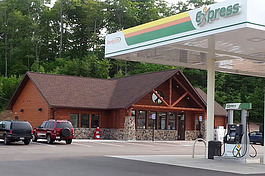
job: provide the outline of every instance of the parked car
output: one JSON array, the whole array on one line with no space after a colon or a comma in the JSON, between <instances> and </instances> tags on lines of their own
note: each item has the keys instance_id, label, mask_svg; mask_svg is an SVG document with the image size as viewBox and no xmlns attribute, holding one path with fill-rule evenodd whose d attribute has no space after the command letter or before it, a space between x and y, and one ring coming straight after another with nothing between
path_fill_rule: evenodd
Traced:
<instances>
[{"instance_id":1,"label":"parked car","mask_svg":"<svg viewBox=\"0 0 265 176\"><path fill-rule=\"evenodd\" d=\"M262 133L258 131L253 131L249 133L250 142L254 144L259 143L261 144L262 142Z\"/></svg>"},{"instance_id":2,"label":"parked car","mask_svg":"<svg viewBox=\"0 0 265 176\"><path fill-rule=\"evenodd\" d=\"M47 139L47 143L52 144L55 140L59 141L64 140L66 141L66 144L71 144L74 137L74 130L72 125L70 121L64 120L47 120L49 121L45 121L33 131L33 141L35 142L39 139Z\"/></svg>"},{"instance_id":3,"label":"parked car","mask_svg":"<svg viewBox=\"0 0 265 176\"><path fill-rule=\"evenodd\" d=\"M31 139L32 139L32 134L33 132L32 127L29 122L25 121L14 121L10 120L12 121L1 121L0 124L0 138L4 140L4 144L8 145L10 142L23 141L25 145L27 145L29 144Z\"/></svg>"}]
</instances>

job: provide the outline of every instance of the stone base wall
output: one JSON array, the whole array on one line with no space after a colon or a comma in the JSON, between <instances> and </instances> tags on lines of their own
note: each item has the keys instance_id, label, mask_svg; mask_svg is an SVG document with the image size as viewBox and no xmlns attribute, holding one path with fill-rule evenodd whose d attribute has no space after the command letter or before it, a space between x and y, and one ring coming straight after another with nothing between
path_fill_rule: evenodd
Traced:
<instances>
[{"instance_id":1,"label":"stone base wall","mask_svg":"<svg viewBox=\"0 0 265 176\"><path fill-rule=\"evenodd\" d=\"M197 139L200 134L200 132L198 131L192 130L194 131L185 131L185 140L193 140Z\"/></svg>"},{"instance_id":2,"label":"stone base wall","mask_svg":"<svg viewBox=\"0 0 265 176\"><path fill-rule=\"evenodd\" d=\"M93 131L97 128L75 128L74 131L75 135L75 139L93 139Z\"/></svg>"},{"instance_id":3,"label":"stone base wall","mask_svg":"<svg viewBox=\"0 0 265 176\"><path fill-rule=\"evenodd\" d=\"M177 140L178 133L177 130L154 130L154 134L153 134L153 130L149 129L151 130L145 129L137 129L136 132L136 140L153 140L153 135L154 137L155 140Z\"/></svg>"},{"instance_id":4,"label":"stone base wall","mask_svg":"<svg viewBox=\"0 0 265 176\"><path fill-rule=\"evenodd\" d=\"M101 139L109 139L120 140L124 140L124 129L104 129L102 128L100 129L101 133ZM95 132L96 128L76 128L74 129L75 135L75 139L93 139L94 135L94 130Z\"/></svg>"},{"instance_id":5,"label":"stone base wall","mask_svg":"<svg viewBox=\"0 0 265 176\"><path fill-rule=\"evenodd\" d=\"M133 139L133 133L128 136L128 132L123 129L100 129L101 131L101 139L123 140L153 140L153 130L141 129L136 129L135 132L135 136ZM154 134L155 140L178 140L178 131L176 130L154 130ZM93 139L93 133L96 128L75 128L75 139ZM197 136L201 133L198 131L186 131L185 134L185 140L194 140L199 137Z\"/></svg>"},{"instance_id":6,"label":"stone base wall","mask_svg":"<svg viewBox=\"0 0 265 176\"><path fill-rule=\"evenodd\" d=\"M200 129L202 136L203 137L201 138L206 139L206 132L207 134L206 127L206 122L204 119L201 124L201 131Z\"/></svg>"}]
</instances>

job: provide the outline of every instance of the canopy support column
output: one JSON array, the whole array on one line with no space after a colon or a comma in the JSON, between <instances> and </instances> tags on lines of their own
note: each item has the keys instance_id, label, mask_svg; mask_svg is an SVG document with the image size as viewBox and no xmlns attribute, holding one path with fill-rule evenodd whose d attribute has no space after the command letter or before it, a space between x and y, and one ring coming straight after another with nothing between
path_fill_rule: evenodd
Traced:
<instances>
[{"instance_id":1,"label":"canopy support column","mask_svg":"<svg viewBox=\"0 0 265 176\"><path fill-rule=\"evenodd\" d=\"M210 36L208 39L208 46L207 65L207 124L207 137L206 135L207 144L208 146L208 141L210 141L214 139L214 105L215 87L215 40L214 36Z\"/></svg>"},{"instance_id":2,"label":"canopy support column","mask_svg":"<svg viewBox=\"0 0 265 176\"><path fill-rule=\"evenodd\" d=\"M265 86L264 88L264 116L263 127L264 129L263 128L263 133L265 133ZM264 145L265 139L265 134L264 136L263 134L264 138L263 141L264 139L263 146L264 144L263 149L264 153L263 156L263 164L265 164L265 143Z\"/></svg>"}]
</instances>

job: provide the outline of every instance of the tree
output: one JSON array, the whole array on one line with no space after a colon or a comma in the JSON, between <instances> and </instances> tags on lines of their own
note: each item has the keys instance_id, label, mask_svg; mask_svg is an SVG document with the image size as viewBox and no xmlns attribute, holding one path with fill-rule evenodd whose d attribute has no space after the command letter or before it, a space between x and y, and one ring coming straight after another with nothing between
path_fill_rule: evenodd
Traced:
<instances>
[{"instance_id":1,"label":"tree","mask_svg":"<svg viewBox=\"0 0 265 176\"><path fill-rule=\"evenodd\" d=\"M12 76L8 78L6 77L0 77L0 106L0 110L4 110L6 107L13 94L22 78L23 77Z\"/></svg>"},{"instance_id":2,"label":"tree","mask_svg":"<svg viewBox=\"0 0 265 176\"><path fill-rule=\"evenodd\" d=\"M173 14L173 9L163 0L134 0L136 1L128 0L107 0L105 1L106 5L106 14L107 12L106 20L106 24L107 32L110 33L136 26L142 24L156 20L165 17L169 16Z\"/></svg>"},{"instance_id":3,"label":"tree","mask_svg":"<svg viewBox=\"0 0 265 176\"><path fill-rule=\"evenodd\" d=\"M186 1L179 1L175 4L172 5L172 10L173 8L176 13L179 13L191 10L195 8L199 8L200 7L209 5L215 3L215 1L213 0L188 0Z\"/></svg>"}]
</instances>

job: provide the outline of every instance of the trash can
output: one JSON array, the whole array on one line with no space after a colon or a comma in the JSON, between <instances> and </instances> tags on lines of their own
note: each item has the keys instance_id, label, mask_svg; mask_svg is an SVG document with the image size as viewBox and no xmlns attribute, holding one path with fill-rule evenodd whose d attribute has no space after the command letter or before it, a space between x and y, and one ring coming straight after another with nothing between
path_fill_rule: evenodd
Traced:
<instances>
[{"instance_id":1,"label":"trash can","mask_svg":"<svg viewBox=\"0 0 265 176\"><path fill-rule=\"evenodd\" d=\"M214 159L214 156L221 156L221 142L219 141L209 141L208 144L208 159Z\"/></svg>"}]
</instances>

